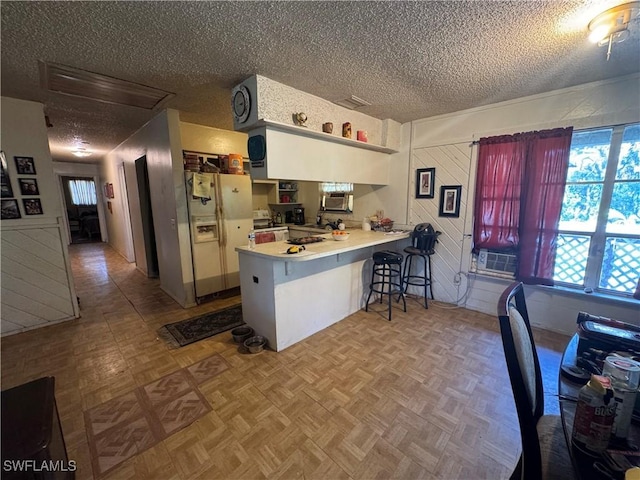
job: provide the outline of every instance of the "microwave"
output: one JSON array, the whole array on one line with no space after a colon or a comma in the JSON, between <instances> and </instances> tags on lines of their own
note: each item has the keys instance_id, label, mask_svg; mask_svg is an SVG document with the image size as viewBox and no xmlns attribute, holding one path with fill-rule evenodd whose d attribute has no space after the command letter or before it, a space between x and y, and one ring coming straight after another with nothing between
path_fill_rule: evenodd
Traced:
<instances>
[{"instance_id":1,"label":"microwave","mask_svg":"<svg viewBox=\"0 0 640 480\"><path fill-rule=\"evenodd\" d=\"M352 211L353 207L353 195L349 193L328 193L323 195L321 205L322 210L329 211Z\"/></svg>"}]
</instances>

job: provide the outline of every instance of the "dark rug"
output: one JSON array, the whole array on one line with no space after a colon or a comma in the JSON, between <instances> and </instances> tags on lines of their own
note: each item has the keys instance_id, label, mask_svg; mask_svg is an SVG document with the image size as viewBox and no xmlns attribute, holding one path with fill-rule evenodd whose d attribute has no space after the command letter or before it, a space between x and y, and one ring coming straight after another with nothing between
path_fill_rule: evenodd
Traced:
<instances>
[{"instance_id":1,"label":"dark rug","mask_svg":"<svg viewBox=\"0 0 640 480\"><path fill-rule=\"evenodd\" d=\"M177 322L164 325L158 332L159 336L167 341L174 347L181 347L245 324L242 317L242 305L237 305L219 311L192 318Z\"/></svg>"}]
</instances>

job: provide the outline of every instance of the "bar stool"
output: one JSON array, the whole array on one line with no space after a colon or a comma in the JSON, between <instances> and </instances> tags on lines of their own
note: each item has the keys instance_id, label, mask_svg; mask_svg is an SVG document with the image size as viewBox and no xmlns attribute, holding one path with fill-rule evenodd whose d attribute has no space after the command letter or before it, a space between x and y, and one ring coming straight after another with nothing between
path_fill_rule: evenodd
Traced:
<instances>
[{"instance_id":1,"label":"bar stool","mask_svg":"<svg viewBox=\"0 0 640 480\"><path fill-rule=\"evenodd\" d=\"M433 300L431 269L431 257L435 252L435 245L438 241L438 236L442 233L436 230L428 223L417 224L411 235L411 239L412 245L403 250L407 254L404 265L402 278L402 282L404 286L403 292L405 294L409 285L424 287L424 298L425 308L428 308L427 297L427 288ZM424 275L417 273L411 274L413 259L417 257L423 260Z\"/></svg>"},{"instance_id":2,"label":"bar stool","mask_svg":"<svg viewBox=\"0 0 640 480\"><path fill-rule=\"evenodd\" d=\"M391 321L391 297L397 293L399 297L397 301L399 301L401 297L404 305L404 312L406 312L406 302L404 295L402 284L402 273L401 268L403 256L396 252L388 250L373 253L373 267L370 288L365 307L365 311L368 311L369 300L373 292L379 294L381 304L383 295L388 295L388 320Z\"/></svg>"}]
</instances>

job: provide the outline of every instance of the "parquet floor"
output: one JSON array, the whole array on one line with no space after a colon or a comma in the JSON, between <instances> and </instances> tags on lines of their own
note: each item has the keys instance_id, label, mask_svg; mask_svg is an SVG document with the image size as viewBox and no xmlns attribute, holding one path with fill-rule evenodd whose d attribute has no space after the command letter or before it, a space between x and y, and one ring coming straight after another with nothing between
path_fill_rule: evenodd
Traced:
<instances>
[{"instance_id":1,"label":"parquet floor","mask_svg":"<svg viewBox=\"0 0 640 480\"><path fill-rule=\"evenodd\" d=\"M239 298L218 299L186 311L160 290L158 280L147 279L105 244L71 245L73 273L81 303L81 319L1 339L2 389L47 375L56 376L56 397L69 457L78 463L77 478L142 479L340 479L345 478L448 479L508 479L519 451L519 430L495 317L463 309L448 309L433 303L427 311L410 299L407 313L395 309L392 322L387 322L383 312L359 312L285 351L248 355L240 352L227 332L179 349L169 349L154 333L162 325L235 304ZM205 413L187 427L169 432L156 443L100 476L92 467L91 423L97 407L111 400L127 399L144 387L215 355L229 365L198 385L198 393L207 403ZM557 413L556 383L560 353L569 338L543 332L535 332L545 378L546 410Z\"/></svg>"}]
</instances>

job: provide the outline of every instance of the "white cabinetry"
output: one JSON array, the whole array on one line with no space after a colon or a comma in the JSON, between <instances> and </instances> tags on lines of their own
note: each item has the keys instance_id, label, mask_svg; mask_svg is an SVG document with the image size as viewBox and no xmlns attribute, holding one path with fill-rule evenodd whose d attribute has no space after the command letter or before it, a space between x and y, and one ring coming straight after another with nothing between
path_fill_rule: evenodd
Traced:
<instances>
[{"instance_id":1,"label":"white cabinetry","mask_svg":"<svg viewBox=\"0 0 640 480\"><path fill-rule=\"evenodd\" d=\"M251 163L251 173L254 178L263 179L276 179L287 178L295 180L301 180L325 182L347 182L363 184L386 185L389 181L390 155L394 150L306 129L272 122L262 122L266 125L249 132L249 137L260 135L265 136L266 148L266 157L262 160L253 159Z\"/></svg>"}]
</instances>

